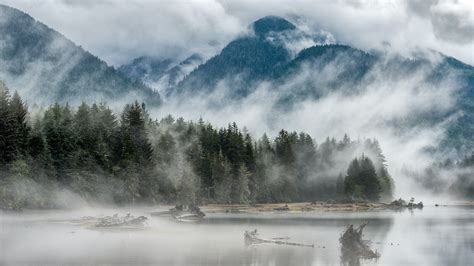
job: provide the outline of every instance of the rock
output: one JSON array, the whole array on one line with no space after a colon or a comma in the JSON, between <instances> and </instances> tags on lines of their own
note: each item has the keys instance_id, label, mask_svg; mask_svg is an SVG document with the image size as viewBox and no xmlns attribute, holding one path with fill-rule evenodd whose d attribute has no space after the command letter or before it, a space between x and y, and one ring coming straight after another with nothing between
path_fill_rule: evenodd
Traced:
<instances>
[{"instance_id":1,"label":"rock","mask_svg":"<svg viewBox=\"0 0 474 266\"><path fill-rule=\"evenodd\" d=\"M400 208L404 207L409 208L417 208L422 209L424 206L422 202L420 202L416 204L414 202L415 198L414 200L413 196L407 204L406 201L400 198L400 199L392 201L389 205L391 207Z\"/></svg>"}]
</instances>

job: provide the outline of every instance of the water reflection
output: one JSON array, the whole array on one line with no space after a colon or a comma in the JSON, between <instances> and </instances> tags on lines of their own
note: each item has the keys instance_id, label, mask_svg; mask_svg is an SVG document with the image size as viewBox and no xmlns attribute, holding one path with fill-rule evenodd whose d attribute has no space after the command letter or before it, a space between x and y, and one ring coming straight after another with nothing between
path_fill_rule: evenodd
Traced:
<instances>
[{"instance_id":1,"label":"water reflection","mask_svg":"<svg viewBox=\"0 0 474 266\"><path fill-rule=\"evenodd\" d=\"M163 218L150 218L148 228L138 231L113 231L93 230L64 221L87 215L93 216L130 213L137 215L144 215L150 210L85 210L77 212L39 212L19 214L0 214L0 265L23 264L61 265L68 264L120 264L187 265L337 265L342 263L349 265L466 265L471 263L474 246L474 216L471 208L448 207L435 209L427 207L423 211L415 210L412 214L408 211L397 212L391 211L285 214L261 214L257 215L235 214L209 214L203 223L197 224L176 223L171 220ZM376 261L356 260L347 260L341 257L339 238L348 224L360 224L369 221L364 233L364 239L372 240L372 248L377 250L382 256ZM315 248L267 244L244 246L243 232L255 229L263 236L287 236L294 242L315 244Z\"/></svg>"}]
</instances>

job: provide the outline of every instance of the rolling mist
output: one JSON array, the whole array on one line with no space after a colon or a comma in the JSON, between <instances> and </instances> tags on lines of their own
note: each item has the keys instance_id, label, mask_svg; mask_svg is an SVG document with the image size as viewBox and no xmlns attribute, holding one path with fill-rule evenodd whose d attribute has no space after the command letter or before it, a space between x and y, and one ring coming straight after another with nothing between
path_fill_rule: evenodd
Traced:
<instances>
[{"instance_id":1,"label":"rolling mist","mask_svg":"<svg viewBox=\"0 0 474 266\"><path fill-rule=\"evenodd\" d=\"M306 132L311 136L316 148L328 138L342 139L345 134L362 143L367 139L377 139L387 160L386 164L395 183L395 196L407 197L418 195L430 198L430 193L443 194L453 186L473 173L471 168L449 167L439 171L439 177L427 176L428 169L448 159L460 162L473 151L466 148L461 150L445 145L449 130L457 126L468 110L459 107L460 98L465 97L466 86L456 69L444 68L445 56L433 50L411 46L400 49L400 45L367 46L359 38L351 39L342 35L342 31L335 25L321 23L323 29L316 27L310 17L288 16L298 27L293 31L274 32L265 37L264 41L287 50L290 62L312 47L328 47L342 42L354 44L369 51L356 50L355 54L365 55L372 64L355 82L343 79L347 73L360 67L358 59L348 52L339 52L330 58L321 57L308 60L296 65L287 73L278 77L252 80L246 95L237 98L232 96L248 81L245 73L221 77L214 86L178 93L180 82L184 81L211 58L218 55L225 43L234 39L252 37L255 33L240 21L230 19L222 30L230 34L209 50L200 42L197 49L174 51L175 59L172 64L180 66L183 59L195 52L201 53L203 59L183 67L170 86L170 72L166 72L158 79L131 79L43 24L22 13L20 18L33 26L32 32L46 32L49 37L31 50L15 51L15 44L22 39L3 38L0 47L3 51L1 77L11 90L20 92L29 108L32 126L36 117L42 117L49 105L55 102L68 103L75 109L83 102L92 103L105 102L115 114L121 113L125 104L135 101L146 102L150 121L158 121L168 115L194 121L201 119L219 128L235 122L257 140L265 133L273 140L283 128L291 132ZM181 147L169 169L169 176L178 176L195 171L184 162L187 147ZM344 174L350 161L361 154L371 152L361 149L356 149L334 159L337 163L331 175ZM443 21L433 21L436 36L443 40L459 38L457 34L450 35L443 30ZM407 3L405 8L420 18L426 18L427 14L418 13L417 5ZM238 13L247 7L237 4L223 4ZM159 139L164 132L147 133L152 141ZM442 47L452 51L452 46L437 42L429 48ZM2 16L1 23L11 23L12 14ZM325 172L315 172L308 175L316 180ZM431 15L439 13L438 4L433 4ZM82 71L90 66L97 68L99 72ZM176 187L179 182L170 177L172 185ZM145 52L134 56L154 56ZM429 182L437 182L443 185L431 186ZM8 8L2 8L2 12L13 12ZM165 56L154 53L157 59ZM213 37L205 36L210 43ZM276 14L286 13L281 9ZM298 9L305 5L298 3Z\"/></svg>"},{"instance_id":2,"label":"rolling mist","mask_svg":"<svg viewBox=\"0 0 474 266\"><path fill-rule=\"evenodd\" d=\"M340 265L472 265L474 206L474 6L471 0L341 0L319 1L297 0L253 1L203 0L193 1L137 0L0 0L0 265Z\"/></svg>"},{"instance_id":3,"label":"rolling mist","mask_svg":"<svg viewBox=\"0 0 474 266\"><path fill-rule=\"evenodd\" d=\"M387 55L386 60L376 64L359 84L345 84L336 91L326 90L327 86L351 63L343 57L323 66L319 72L314 72L314 67L310 64L318 64L318 61L302 65L295 74L277 82L262 82L256 85L253 92L242 100L229 100L229 96L234 88L228 85L235 83L235 76L232 81L222 80L211 93L180 97L168 100L162 107L150 110L151 114L158 117L167 114L172 114L196 120L202 118L217 125L224 126L231 121L236 121L239 125L243 125L253 134L260 135L265 132L274 137L281 128L290 128L295 131L303 131L309 133L319 144L328 136L342 137L346 133L354 138L375 138L379 140L387 159L388 167L396 180L398 196L407 197L414 195L423 195L428 198L429 192L407 172L421 172L433 164L448 158L461 159L456 151L441 146L448 130L464 113L457 108L459 92L464 87L457 79L456 73L446 73L445 78L435 84L429 81L429 76L440 62L439 56L435 53L428 53L425 58L429 63L413 72L406 73L403 69L399 70L387 67L389 61L398 59ZM318 88L317 98L310 97L295 102L289 108L280 106L282 99L287 95L294 95L297 90L304 86ZM457 180L453 177L446 187Z\"/></svg>"}]
</instances>

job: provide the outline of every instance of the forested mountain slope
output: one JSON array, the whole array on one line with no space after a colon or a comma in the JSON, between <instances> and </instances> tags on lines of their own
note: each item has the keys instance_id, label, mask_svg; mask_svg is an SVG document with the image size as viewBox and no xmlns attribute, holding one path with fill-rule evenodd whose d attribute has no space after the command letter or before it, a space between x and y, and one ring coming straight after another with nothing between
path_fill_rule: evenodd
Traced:
<instances>
[{"instance_id":1,"label":"forested mountain slope","mask_svg":"<svg viewBox=\"0 0 474 266\"><path fill-rule=\"evenodd\" d=\"M140 82L131 80L118 72L112 67L74 43L56 31L37 21L28 15L16 9L0 5L0 78L9 84L11 88L17 90L29 102L33 104L49 104L57 101L62 102L79 103L83 101L109 101L122 100L124 97L141 100L145 99L148 104L156 105L160 104L160 96L151 89Z\"/></svg>"}]
</instances>

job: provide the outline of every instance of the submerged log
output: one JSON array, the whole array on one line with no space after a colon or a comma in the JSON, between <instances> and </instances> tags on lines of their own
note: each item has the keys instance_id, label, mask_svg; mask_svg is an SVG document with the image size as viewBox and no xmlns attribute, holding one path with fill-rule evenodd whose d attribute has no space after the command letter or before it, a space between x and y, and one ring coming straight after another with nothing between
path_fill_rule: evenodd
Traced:
<instances>
[{"instance_id":1,"label":"submerged log","mask_svg":"<svg viewBox=\"0 0 474 266\"><path fill-rule=\"evenodd\" d=\"M266 239L258 237L258 234L256 229L253 231L245 231L244 236L244 241L246 246L252 245L255 244L268 243L280 245L288 245L295 246L310 247L314 248L314 245L296 243L285 241L290 238L284 237L286 238L280 238Z\"/></svg>"},{"instance_id":2,"label":"submerged log","mask_svg":"<svg viewBox=\"0 0 474 266\"><path fill-rule=\"evenodd\" d=\"M348 226L344 233L341 236L339 240L341 244L341 249L342 257L344 261L352 261L361 259L375 259L381 256L377 251L371 250L369 245L370 241L362 239L363 230L368 223L364 223L357 228L355 228L352 224Z\"/></svg>"}]
</instances>

